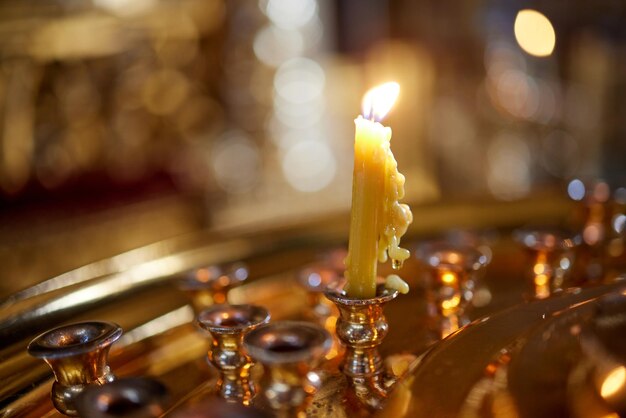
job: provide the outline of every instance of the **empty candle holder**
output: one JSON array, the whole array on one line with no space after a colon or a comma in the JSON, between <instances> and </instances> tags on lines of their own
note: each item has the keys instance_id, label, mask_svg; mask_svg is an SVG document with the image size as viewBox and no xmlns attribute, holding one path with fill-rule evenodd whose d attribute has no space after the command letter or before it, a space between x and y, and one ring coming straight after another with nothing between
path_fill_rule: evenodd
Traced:
<instances>
[{"instance_id":1,"label":"empty candle holder","mask_svg":"<svg viewBox=\"0 0 626 418\"><path fill-rule=\"evenodd\" d=\"M310 318L324 326L327 324L329 318L338 316L338 312L336 308L324 295L325 291L330 287L334 287L339 285L343 279L343 269L339 269L331 265L321 262L306 267L299 271L297 276L298 284L307 292L309 308L307 314Z\"/></svg>"},{"instance_id":2,"label":"empty candle holder","mask_svg":"<svg viewBox=\"0 0 626 418\"><path fill-rule=\"evenodd\" d=\"M384 371L383 361L378 349L388 331L388 324L383 312L385 304L397 297L397 291L384 288L381 283L377 288L377 297L366 299L349 298L343 290L330 289L326 293L326 297L336 305L340 313L336 326L336 334L346 349L341 368L343 373L348 379L360 401L371 407L377 408L381 406L393 381L386 378Z\"/></svg>"},{"instance_id":3,"label":"empty candle holder","mask_svg":"<svg viewBox=\"0 0 626 418\"><path fill-rule=\"evenodd\" d=\"M471 303L478 285L478 273L485 268L489 261L488 256L473 247L452 244L445 242L423 244L416 252L417 258L427 267L427 300L438 323L434 326L442 339L470 321L467 316L467 310Z\"/></svg>"},{"instance_id":4,"label":"empty candle holder","mask_svg":"<svg viewBox=\"0 0 626 418\"><path fill-rule=\"evenodd\" d=\"M205 267L196 269L178 280L178 287L182 290L190 297L194 310L198 313L204 309L214 304L222 304L227 303L227 295L230 290L242 284L248 277L248 270L246 265L242 263L234 263L226 267L214 266Z\"/></svg>"},{"instance_id":5,"label":"empty candle holder","mask_svg":"<svg viewBox=\"0 0 626 418\"><path fill-rule=\"evenodd\" d=\"M340 287L344 281L342 263L337 262L337 253L345 255L345 251L341 252L337 251L332 253L322 262L313 264L300 270L297 277L299 285L307 292L308 308L305 312L306 318L321 325L330 333L333 338L333 342L331 347L325 358L330 361L325 363L325 367L330 369L336 366L337 362L332 360L337 360L342 351L340 342L338 340L335 332L336 322L339 315L338 309L329 299L325 297L325 292L330 288Z\"/></svg>"},{"instance_id":6,"label":"empty candle holder","mask_svg":"<svg viewBox=\"0 0 626 418\"><path fill-rule=\"evenodd\" d=\"M581 235L558 229L539 228L535 229L521 229L514 231L513 238L530 253L532 269L530 275L532 279L528 293L535 299L544 299L557 292L561 291L567 287L567 280L574 262L574 249L581 244Z\"/></svg>"},{"instance_id":7,"label":"empty candle holder","mask_svg":"<svg viewBox=\"0 0 626 418\"><path fill-rule=\"evenodd\" d=\"M260 327L247 334L244 338L244 345L245 349L253 359L263 364L265 368L262 385L264 391L265 399L271 408L279 413L291 416L302 414L316 391L320 388L321 378L313 371L329 349L332 343L331 335L319 325L307 322L295 321L280 321Z\"/></svg>"},{"instance_id":8,"label":"empty candle holder","mask_svg":"<svg viewBox=\"0 0 626 418\"><path fill-rule=\"evenodd\" d=\"M111 383L101 386L93 386L86 388L76 401L76 406L79 416L93 418L155 418L164 414L168 400L168 392L166 387L158 381L150 378L142 377L138 378L124 378L118 379Z\"/></svg>"},{"instance_id":9,"label":"empty candle holder","mask_svg":"<svg viewBox=\"0 0 626 418\"><path fill-rule=\"evenodd\" d=\"M269 312L264 308L252 305L215 305L199 313L197 320L199 326L210 332L213 338L207 357L210 362L219 372L219 376L216 389L220 396L228 401L240 402L248 405L256 393L255 388L250 376L250 369L253 364L252 359L243 352L242 345L244 335L261 325L267 323L270 318Z\"/></svg>"},{"instance_id":10,"label":"empty candle holder","mask_svg":"<svg viewBox=\"0 0 626 418\"><path fill-rule=\"evenodd\" d=\"M90 321L72 324L59 327L46 332L35 338L28 346L28 351L30 355L44 360L53 370L55 378L52 388L51 397L55 408L65 415L76 416L77 412L75 404L76 399L89 385L101 385L112 382L115 378L108 365L108 355L111 345L122 335L122 329L116 324L109 322Z\"/></svg>"}]
</instances>

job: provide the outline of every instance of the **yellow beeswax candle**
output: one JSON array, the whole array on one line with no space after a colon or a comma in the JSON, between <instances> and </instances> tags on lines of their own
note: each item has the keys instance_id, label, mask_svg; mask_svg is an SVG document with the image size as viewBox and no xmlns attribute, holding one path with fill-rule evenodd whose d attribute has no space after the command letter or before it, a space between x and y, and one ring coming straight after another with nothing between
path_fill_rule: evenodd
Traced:
<instances>
[{"instance_id":1,"label":"yellow beeswax candle","mask_svg":"<svg viewBox=\"0 0 626 418\"><path fill-rule=\"evenodd\" d=\"M354 121L356 125L351 220L348 255L346 261L347 295L356 298L373 298L376 294L377 263L386 261L391 258L393 267L398 269L409 256L408 250L399 247L400 240L413 218L408 206L398 202L404 195L404 176L398 172L396 162L390 148L391 129L375 121L381 119L389 111L399 92L399 86L395 83L387 83L369 91L363 99L363 112L365 117L360 116Z\"/></svg>"}]
</instances>

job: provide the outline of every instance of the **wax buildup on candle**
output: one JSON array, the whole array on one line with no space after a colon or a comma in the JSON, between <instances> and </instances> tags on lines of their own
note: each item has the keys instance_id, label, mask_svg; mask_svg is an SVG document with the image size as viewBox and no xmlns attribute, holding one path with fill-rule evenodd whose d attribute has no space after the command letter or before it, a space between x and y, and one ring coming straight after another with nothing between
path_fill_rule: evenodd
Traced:
<instances>
[{"instance_id":1,"label":"wax buildup on candle","mask_svg":"<svg viewBox=\"0 0 626 418\"><path fill-rule=\"evenodd\" d=\"M357 298L373 298L376 294L377 263L391 259L393 268L400 268L402 264L410 255L408 251L400 247L400 241L412 220L412 214L408 206L399 202L404 196L404 177L397 169L397 163L390 149L391 129L371 120L365 119L359 116L355 121L356 126L351 221L348 255L346 259L346 273L347 283L346 290L349 296ZM403 288L397 280L391 281ZM372 101L368 94L364 100ZM373 108L371 115L376 113Z\"/></svg>"},{"instance_id":2,"label":"wax buildup on candle","mask_svg":"<svg viewBox=\"0 0 626 418\"><path fill-rule=\"evenodd\" d=\"M397 275L391 273L385 280L385 288L393 290L397 290L399 292L403 294L407 294L409 292L409 288L408 284Z\"/></svg>"}]
</instances>

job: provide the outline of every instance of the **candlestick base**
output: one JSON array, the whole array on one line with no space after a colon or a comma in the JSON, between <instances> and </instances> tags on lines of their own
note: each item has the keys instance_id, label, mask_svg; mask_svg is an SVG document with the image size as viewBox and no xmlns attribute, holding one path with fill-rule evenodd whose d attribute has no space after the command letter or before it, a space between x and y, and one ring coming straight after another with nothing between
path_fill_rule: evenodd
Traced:
<instances>
[{"instance_id":1,"label":"candlestick base","mask_svg":"<svg viewBox=\"0 0 626 418\"><path fill-rule=\"evenodd\" d=\"M115 378L108 365L108 353L111 346L122 334L122 329L116 324L108 322L93 321L72 324L56 328L46 332L32 340L28 347L29 355L45 360L54 372L55 378L51 394L52 401L56 409L65 415L78 416L75 403L78 396L90 385L102 385L112 382Z\"/></svg>"},{"instance_id":2,"label":"candlestick base","mask_svg":"<svg viewBox=\"0 0 626 418\"><path fill-rule=\"evenodd\" d=\"M208 359L220 373L216 390L222 398L228 401L238 402L248 406L256 392L255 387L250 377L250 369L253 364L251 358L244 354L242 346L244 335L263 324L267 323L270 318L269 312L262 307L251 305L215 305L199 313L197 320L199 326L210 332L213 338L211 348L208 353Z\"/></svg>"},{"instance_id":3,"label":"candlestick base","mask_svg":"<svg viewBox=\"0 0 626 418\"><path fill-rule=\"evenodd\" d=\"M347 378L359 400L370 407L380 408L387 395L388 389L394 382L396 378L389 378L385 376L382 358L378 349L388 331L388 324L383 312L384 305L399 295L395 290L386 289L381 284L377 288L377 296L369 299L354 299L346 295L344 291L330 290L326 291L326 297L338 307L340 315L336 325L336 332L339 339L346 347L346 353L341 367L343 373Z\"/></svg>"}]
</instances>

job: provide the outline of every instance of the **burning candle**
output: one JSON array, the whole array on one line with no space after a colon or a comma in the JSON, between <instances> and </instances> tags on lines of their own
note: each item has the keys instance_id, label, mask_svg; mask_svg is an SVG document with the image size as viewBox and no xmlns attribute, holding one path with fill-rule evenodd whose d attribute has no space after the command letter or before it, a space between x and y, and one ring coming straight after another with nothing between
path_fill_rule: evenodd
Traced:
<instances>
[{"instance_id":1,"label":"burning candle","mask_svg":"<svg viewBox=\"0 0 626 418\"><path fill-rule=\"evenodd\" d=\"M376 297L377 262L386 262L390 257L393 269L398 269L409 256L409 252L399 246L401 238L412 221L412 214L408 205L399 203L404 196L404 177L397 169L397 163L390 148L391 129L379 123L391 108L399 93L399 84L392 82L374 88L366 93L362 101L363 115L354 120L356 125L351 220L348 254L346 260L347 295L351 297L364 299ZM391 281L397 283L397 276ZM408 290L404 284L403 290Z\"/></svg>"}]
</instances>

